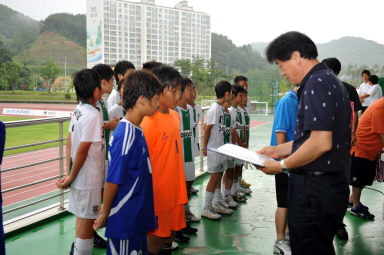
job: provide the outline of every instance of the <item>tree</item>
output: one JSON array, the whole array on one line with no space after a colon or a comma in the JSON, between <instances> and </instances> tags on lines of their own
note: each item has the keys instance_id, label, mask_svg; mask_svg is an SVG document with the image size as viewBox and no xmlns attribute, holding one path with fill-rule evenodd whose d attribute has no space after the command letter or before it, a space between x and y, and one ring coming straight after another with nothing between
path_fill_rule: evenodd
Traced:
<instances>
[{"instance_id":1,"label":"tree","mask_svg":"<svg viewBox=\"0 0 384 255\"><path fill-rule=\"evenodd\" d=\"M185 77L190 77L192 69L191 62L189 59L178 59L180 60L176 60L173 65L178 68L179 68L181 75Z\"/></svg>"},{"instance_id":2,"label":"tree","mask_svg":"<svg viewBox=\"0 0 384 255\"><path fill-rule=\"evenodd\" d=\"M0 87L3 89L7 89L14 90L15 86L17 86L18 83L21 66L17 63L13 62L6 62L1 65L0 72Z\"/></svg>"},{"instance_id":3,"label":"tree","mask_svg":"<svg viewBox=\"0 0 384 255\"><path fill-rule=\"evenodd\" d=\"M11 60L11 57L10 53L7 49L3 47L3 43L4 42L0 41L0 67L3 63L8 62L12 61Z\"/></svg>"},{"instance_id":4,"label":"tree","mask_svg":"<svg viewBox=\"0 0 384 255\"><path fill-rule=\"evenodd\" d=\"M41 76L47 84L48 86L48 94L49 92L50 94L52 85L57 77L58 77L58 75L61 71L60 67L58 67L53 59L49 59L44 62L42 66L41 64L40 74Z\"/></svg>"},{"instance_id":5,"label":"tree","mask_svg":"<svg viewBox=\"0 0 384 255\"><path fill-rule=\"evenodd\" d=\"M192 60L192 72L191 79L193 83L195 86L204 85L205 87L207 80L207 71L205 67L205 63L204 59L201 58L197 56L197 57L194 56Z\"/></svg>"}]
</instances>

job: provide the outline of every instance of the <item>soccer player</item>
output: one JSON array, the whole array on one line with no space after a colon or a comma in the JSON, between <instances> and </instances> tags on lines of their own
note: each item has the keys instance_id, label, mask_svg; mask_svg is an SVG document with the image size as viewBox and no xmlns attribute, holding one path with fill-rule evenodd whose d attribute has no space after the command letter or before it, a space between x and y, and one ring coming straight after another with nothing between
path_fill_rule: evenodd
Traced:
<instances>
[{"instance_id":1,"label":"soccer player","mask_svg":"<svg viewBox=\"0 0 384 255\"><path fill-rule=\"evenodd\" d=\"M183 162L180 132L180 118L177 112L173 110L180 97L181 85L181 76L175 68L166 65L162 65L153 69L153 73L157 76L161 84L161 92L159 98L159 109L153 116L144 118L141 124L148 146L152 169L154 197L154 208L157 219L157 228L148 234L148 248L149 254L158 254L162 248L161 254L171 254L171 245L176 232L186 227L185 214L184 205L188 203Z\"/></svg>"},{"instance_id":2,"label":"soccer player","mask_svg":"<svg viewBox=\"0 0 384 255\"><path fill-rule=\"evenodd\" d=\"M123 60L124 61L120 61L115 65L114 70L114 74L116 82L116 84L119 84L119 81L123 79L125 74L130 70L135 69L135 67L131 62ZM120 88L116 89L118 90L114 89L108 98L107 102L108 106L108 109L111 109L114 104L119 103L121 99L120 92Z\"/></svg>"},{"instance_id":3,"label":"soccer player","mask_svg":"<svg viewBox=\"0 0 384 255\"><path fill-rule=\"evenodd\" d=\"M120 102L112 106L112 108L108 109L108 113L109 119L116 119L120 120L124 118L126 114L126 109L125 111L124 105L123 96L122 96ZM124 88L124 84L123 81L125 80L120 80L118 87L120 87L120 91L121 95L123 95ZM113 130L111 130L110 135L111 137L113 134Z\"/></svg>"},{"instance_id":4,"label":"soccer player","mask_svg":"<svg viewBox=\"0 0 384 255\"><path fill-rule=\"evenodd\" d=\"M231 96L231 86L229 82L222 80L215 85L215 91L217 99L215 103L213 103L207 113L207 120L204 131L204 136L203 155L208 156L207 161L207 169L210 174L210 179L206 188L204 207L201 216L211 219L220 219L221 215L217 214L212 204L217 187L221 181L224 168L224 161L226 158L219 154L209 151L207 153L207 148L217 148L224 145L224 116L223 105ZM218 192L221 192L219 188Z\"/></svg>"},{"instance_id":5,"label":"soccer player","mask_svg":"<svg viewBox=\"0 0 384 255\"><path fill-rule=\"evenodd\" d=\"M104 179L104 165L105 151L103 121L99 112L96 108L96 103L101 97L100 77L95 70L85 69L78 72L74 77L73 81L79 103L76 108L72 116L69 129L67 148L67 175L56 183L57 187L64 190L70 186L70 193L68 211L76 215L76 237L71 249L71 254L78 254L85 255L92 254L93 247L94 231L92 226L94 220L98 215L101 204L101 196Z\"/></svg>"},{"instance_id":6,"label":"soccer player","mask_svg":"<svg viewBox=\"0 0 384 255\"><path fill-rule=\"evenodd\" d=\"M123 81L122 87L124 88L122 95L124 108L128 111L115 130L111 140L109 164L110 166L104 191L102 211L94 224L94 230L107 226L105 234L108 238L107 254L127 254L147 254L147 232L155 229L155 220L153 200L152 175L152 171L147 144L142 130L140 125L144 116L152 116L156 111L158 107L158 100L161 87L159 81L152 73L145 71L131 71Z\"/></svg>"}]
</instances>

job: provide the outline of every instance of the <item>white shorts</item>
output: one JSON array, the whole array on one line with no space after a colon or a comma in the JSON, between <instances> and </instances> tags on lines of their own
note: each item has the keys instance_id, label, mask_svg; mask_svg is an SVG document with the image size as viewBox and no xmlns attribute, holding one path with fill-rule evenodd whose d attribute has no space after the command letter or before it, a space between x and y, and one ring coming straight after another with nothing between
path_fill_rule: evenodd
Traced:
<instances>
[{"instance_id":1,"label":"white shorts","mask_svg":"<svg viewBox=\"0 0 384 255\"><path fill-rule=\"evenodd\" d=\"M186 181L194 181L195 179L195 167L194 160L191 162L184 162L184 167L185 177Z\"/></svg>"},{"instance_id":2,"label":"white shorts","mask_svg":"<svg viewBox=\"0 0 384 255\"><path fill-rule=\"evenodd\" d=\"M235 166L235 159L230 157L228 157L227 160L227 168L226 169L230 168L234 168Z\"/></svg>"},{"instance_id":3,"label":"white shorts","mask_svg":"<svg viewBox=\"0 0 384 255\"><path fill-rule=\"evenodd\" d=\"M217 173L224 172L224 160L225 162L227 158L225 156L221 156L223 155L211 151L207 151L207 172L210 173Z\"/></svg>"},{"instance_id":4,"label":"white shorts","mask_svg":"<svg viewBox=\"0 0 384 255\"><path fill-rule=\"evenodd\" d=\"M69 202L68 207L68 211L80 218L92 219L96 219L98 217L101 207L101 200L102 192L101 188L92 190L79 190L72 188L70 188Z\"/></svg>"}]
</instances>

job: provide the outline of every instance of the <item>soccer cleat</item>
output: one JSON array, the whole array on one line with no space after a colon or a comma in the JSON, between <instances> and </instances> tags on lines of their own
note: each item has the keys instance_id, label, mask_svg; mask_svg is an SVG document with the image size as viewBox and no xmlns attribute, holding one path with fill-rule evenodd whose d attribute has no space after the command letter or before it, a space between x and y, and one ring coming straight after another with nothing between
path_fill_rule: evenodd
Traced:
<instances>
[{"instance_id":1,"label":"soccer cleat","mask_svg":"<svg viewBox=\"0 0 384 255\"><path fill-rule=\"evenodd\" d=\"M224 198L223 200L220 200L219 202L223 207L228 208L229 208L229 205L225 202Z\"/></svg>"},{"instance_id":2,"label":"soccer cleat","mask_svg":"<svg viewBox=\"0 0 384 255\"><path fill-rule=\"evenodd\" d=\"M74 255L74 241L71 246L71 249L69 255Z\"/></svg>"},{"instance_id":3,"label":"soccer cleat","mask_svg":"<svg viewBox=\"0 0 384 255\"><path fill-rule=\"evenodd\" d=\"M241 194L237 193L233 196L232 196L234 201L239 202L246 202L247 200L247 199L243 193Z\"/></svg>"},{"instance_id":4,"label":"soccer cleat","mask_svg":"<svg viewBox=\"0 0 384 255\"><path fill-rule=\"evenodd\" d=\"M189 235L195 234L199 231L197 230L199 229L191 227L189 223L187 223L186 229L185 227L182 231L184 234Z\"/></svg>"},{"instance_id":5,"label":"soccer cleat","mask_svg":"<svg viewBox=\"0 0 384 255\"><path fill-rule=\"evenodd\" d=\"M360 202L360 204L359 205L365 210L369 211L369 208L368 207L364 205ZM353 202L348 202L348 208L353 208Z\"/></svg>"},{"instance_id":6,"label":"soccer cleat","mask_svg":"<svg viewBox=\"0 0 384 255\"><path fill-rule=\"evenodd\" d=\"M242 185L246 187L247 188L248 188L252 185L246 182L246 181L242 179L241 181Z\"/></svg>"},{"instance_id":7,"label":"soccer cleat","mask_svg":"<svg viewBox=\"0 0 384 255\"><path fill-rule=\"evenodd\" d=\"M105 240L100 236L98 234L95 230L94 233L94 241L93 239L94 247L97 248L101 248L106 249L107 247L107 241Z\"/></svg>"},{"instance_id":8,"label":"soccer cleat","mask_svg":"<svg viewBox=\"0 0 384 255\"><path fill-rule=\"evenodd\" d=\"M375 216L368 211L367 209L360 205L361 206L354 207L356 208L351 208L350 213L351 214L355 216L361 217L361 218L370 220L374 220Z\"/></svg>"},{"instance_id":9,"label":"soccer cleat","mask_svg":"<svg viewBox=\"0 0 384 255\"><path fill-rule=\"evenodd\" d=\"M226 196L225 195L224 200L228 205L230 208L234 208L238 206L238 203L234 201L232 196Z\"/></svg>"},{"instance_id":10,"label":"soccer cleat","mask_svg":"<svg viewBox=\"0 0 384 255\"><path fill-rule=\"evenodd\" d=\"M204 208L201 214L201 216L209 219L216 220L220 219L221 217L221 215L216 213L216 211L211 207L207 208Z\"/></svg>"},{"instance_id":11,"label":"soccer cleat","mask_svg":"<svg viewBox=\"0 0 384 255\"><path fill-rule=\"evenodd\" d=\"M291 249L289 244L287 240L283 239L281 240L276 240L274 246L274 254L285 255L290 255L291 253Z\"/></svg>"},{"instance_id":12,"label":"soccer cleat","mask_svg":"<svg viewBox=\"0 0 384 255\"><path fill-rule=\"evenodd\" d=\"M179 243L184 243L188 242L190 238L185 234L184 235L183 231L178 231L177 230L176 235L174 240Z\"/></svg>"},{"instance_id":13,"label":"soccer cleat","mask_svg":"<svg viewBox=\"0 0 384 255\"><path fill-rule=\"evenodd\" d=\"M171 250L175 250L178 249L179 245L177 242L173 241L171 246Z\"/></svg>"},{"instance_id":14,"label":"soccer cleat","mask_svg":"<svg viewBox=\"0 0 384 255\"><path fill-rule=\"evenodd\" d=\"M239 191L242 193L246 194L247 195L251 194L252 192L252 190L250 189L245 188L241 187L239 187L238 190Z\"/></svg>"},{"instance_id":15,"label":"soccer cleat","mask_svg":"<svg viewBox=\"0 0 384 255\"><path fill-rule=\"evenodd\" d=\"M347 241L348 239L348 233L346 229L346 225L342 223L339 227L339 228L336 234L336 237L341 240Z\"/></svg>"},{"instance_id":16,"label":"soccer cleat","mask_svg":"<svg viewBox=\"0 0 384 255\"><path fill-rule=\"evenodd\" d=\"M186 219L187 220L191 222L200 222L201 220L201 218L197 216L196 216L191 212L187 214Z\"/></svg>"},{"instance_id":17,"label":"soccer cleat","mask_svg":"<svg viewBox=\"0 0 384 255\"><path fill-rule=\"evenodd\" d=\"M193 194L196 194L200 191L196 189L195 189L192 185L191 190L192 195Z\"/></svg>"},{"instance_id":18,"label":"soccer cleat","mask_svg":"<svg viewBox=\"0 0 384 255\"><path fill-rule=\"evenodd\" d=\"M215 201L217 202L213 202L213 207L217 213L222 214L229 215L233 213L233 210L230 209L223 206L220 201Z\"/></svg>"}]
</instances>

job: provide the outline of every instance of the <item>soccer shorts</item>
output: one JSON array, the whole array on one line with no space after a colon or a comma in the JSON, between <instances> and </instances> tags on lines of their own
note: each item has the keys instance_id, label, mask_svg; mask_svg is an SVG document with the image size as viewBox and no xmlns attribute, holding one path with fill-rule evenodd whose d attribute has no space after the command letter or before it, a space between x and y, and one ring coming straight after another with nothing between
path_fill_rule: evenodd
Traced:
<instances>
[{"instance_id":1,"label":"soccer shorts","mask_svg":"<svg viewBox=\"0 0 384 255\"><path fill-rule=\"evenodd\" d=\"M210 173L219 173L224 171L224 161L228 159L222 155L211 151L207 151L207 172Z\"/></svg>"},{"instance_id":2,"label":"soccer shorts","mask_svg":"<svg viewBox=\"0 0 384 255\"><path fill-rule=\"evenodd\" d=\"M70 188L69 202L68 207L68 211L80 218L91 219L96 219L99 214L101 207L101 199L102 193L101 189L87 190L79 190L72 188Z\"/></svg>"},{"instance_id":3,"label":"soccer shorts","mask_svg":"<svg viewBox=\"0 0 384 255\"><path fill-rule=\"evenodd\" d=\"M157 228L147 234L151 235L155 235L159 237L167 237L171 236L171 231L178 231L186 227L185 213L184 206L185 205L177 205L176 207L170 210L165 211L157 213L155 211L155 214L157 218Z\"/></svg>"},{"instance_id":4,"label":"soccer shorts","mask_svg":"<svg viewBox=\"0 0 384 255\"><path fill-rule=\"evenodd\" d=\"M351 184L353 187L362 188L367 185L370 186L372 185L375 175L376 171L376 167L377 161L373 161L363 158L357 157L353 154L351 158Z\"/></svg>"},{"instance_id":5,"label":"soccer shorts","mask_svg":"<svg viewBox=\"0 0 384 255\"><path fill-rule=\"evenodd\" d=\"M195 179L195 166L194 161L190 162L186 162L184 163L184 167L185 177L186 181L194 181Z\"/></svg>"},{"instance_id":6,"label":"soccer shorts","mask_svg":"<svg viewBox=\"0 0 384 255\"><path fill-rule=\"evenodd\" d=\"M109 255L113 255L117 254L122 255L143 254L143 255L148 253L147 248L147 236L145 232L144 234L140 234L128 239L123 240L119 239L109 238L107 240L107 249L106 254Z\"/></svg>"}]
</instances>

